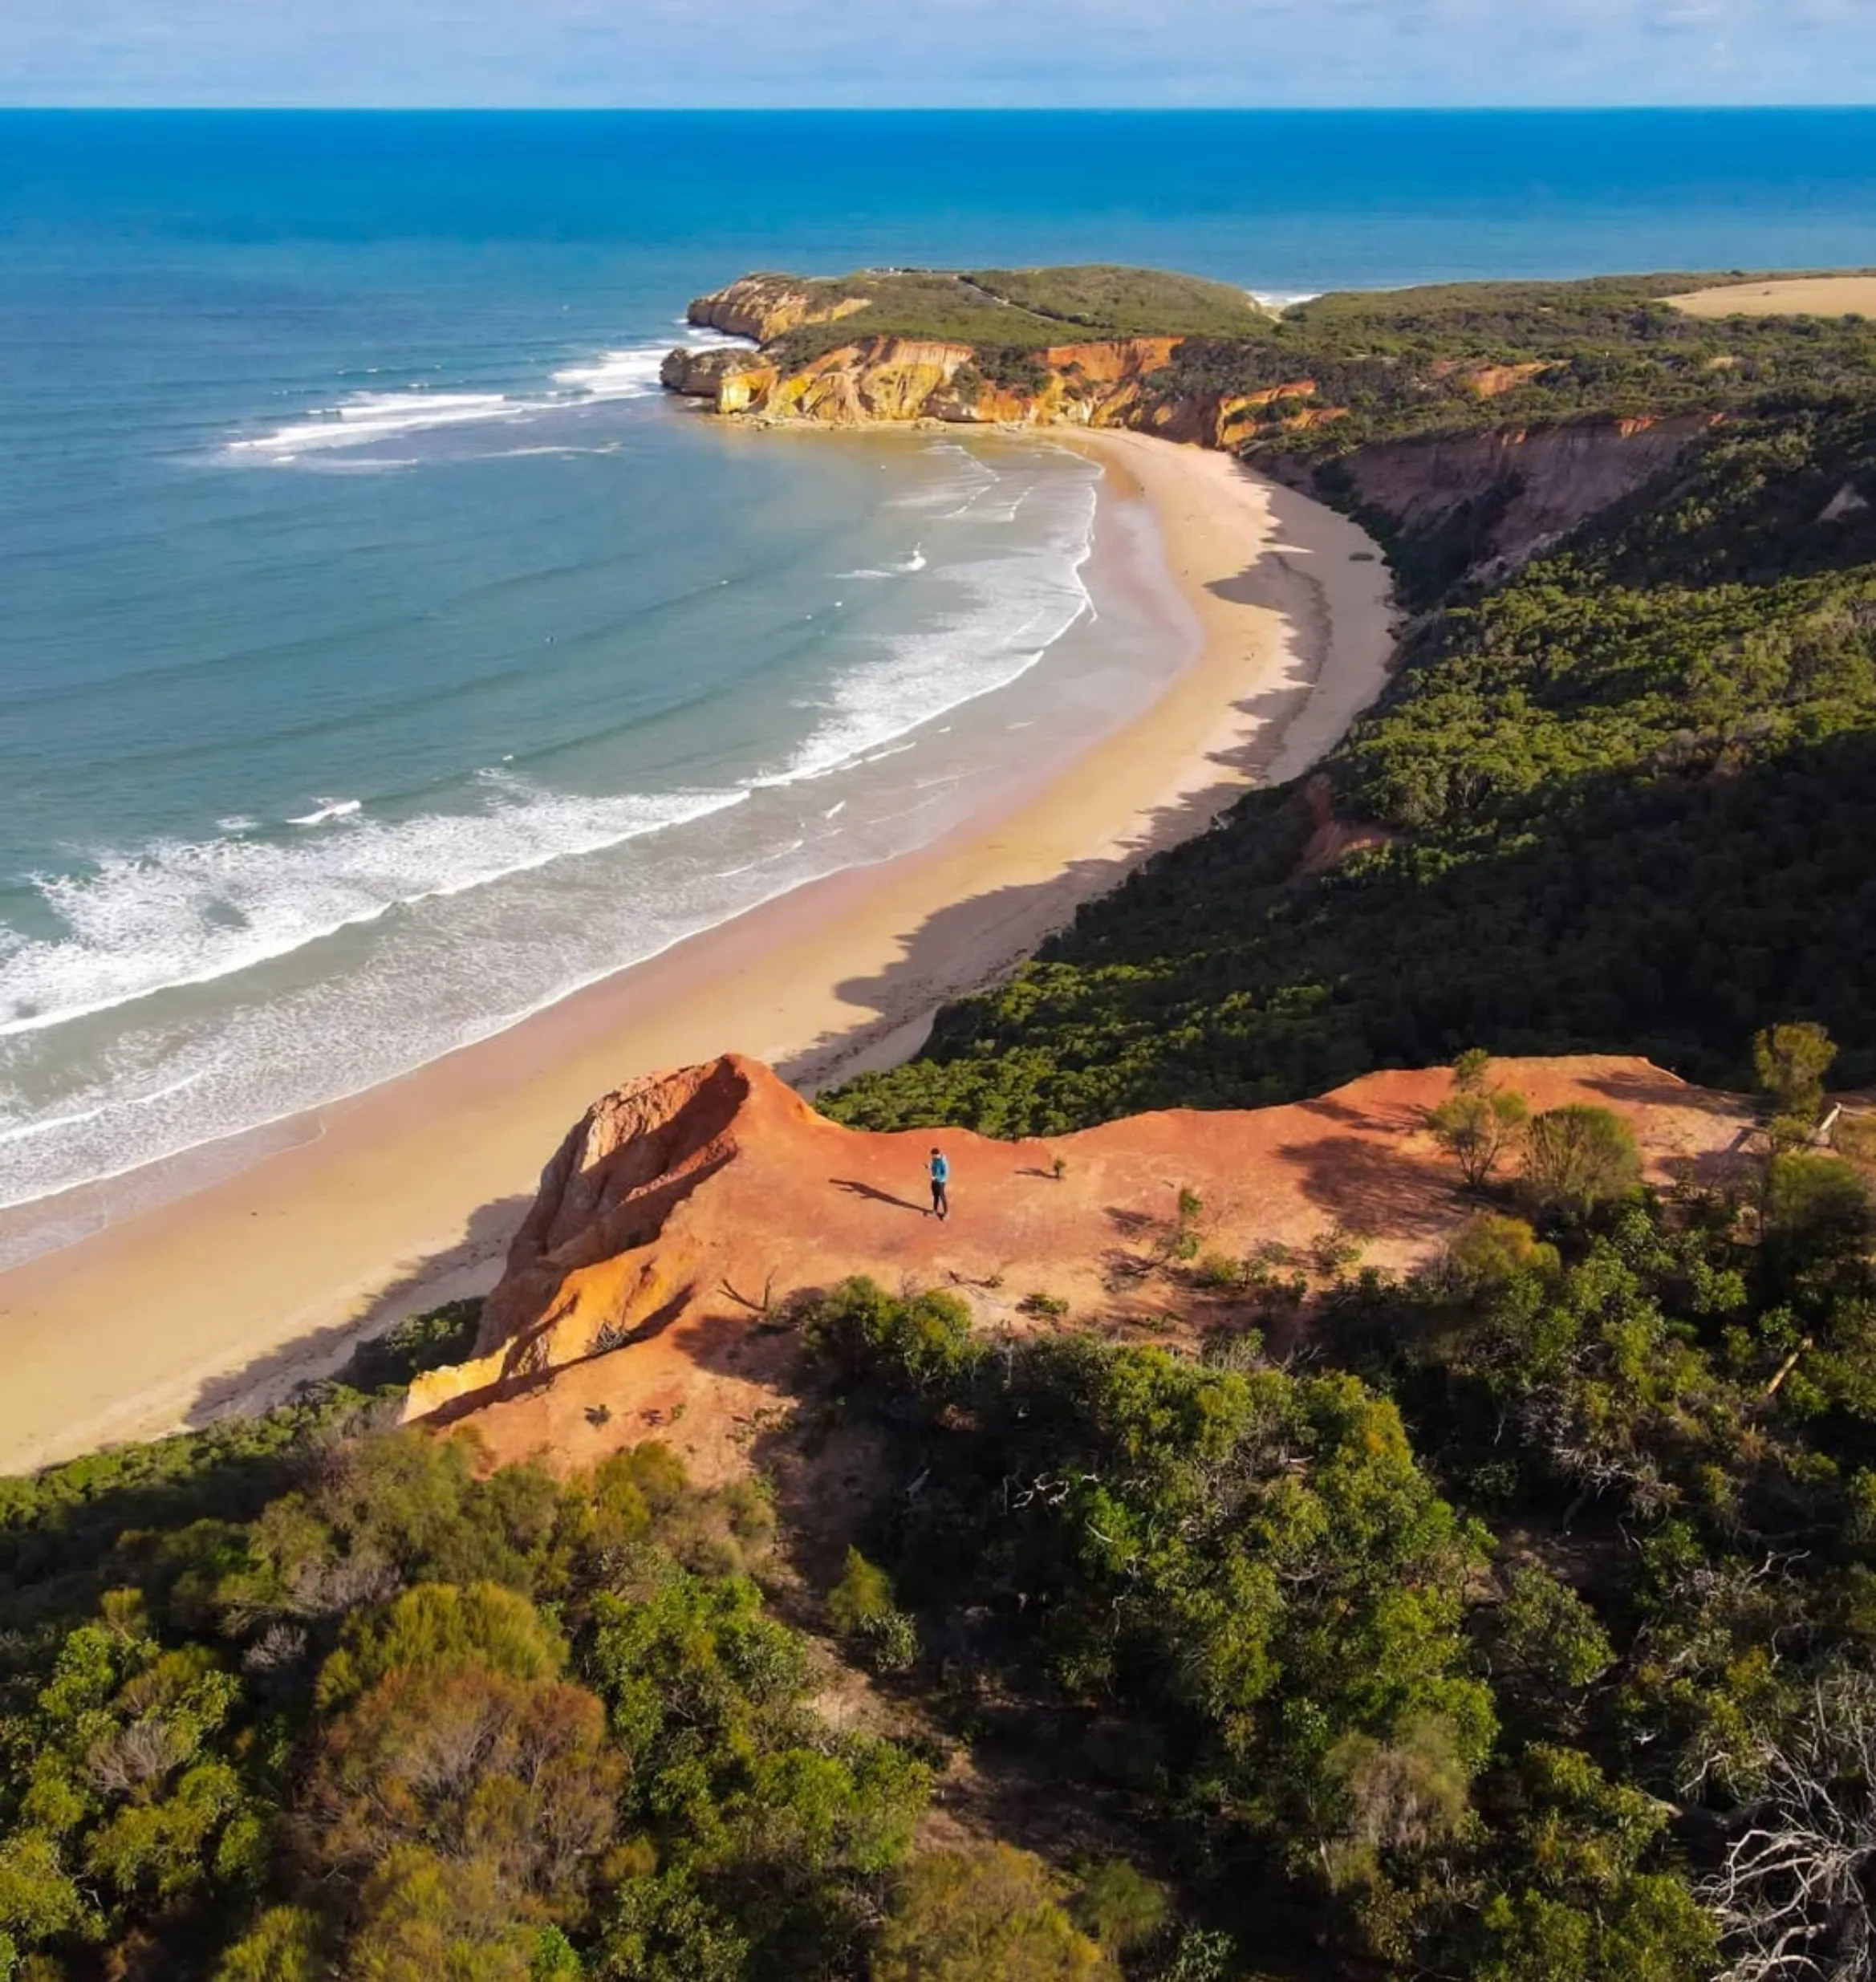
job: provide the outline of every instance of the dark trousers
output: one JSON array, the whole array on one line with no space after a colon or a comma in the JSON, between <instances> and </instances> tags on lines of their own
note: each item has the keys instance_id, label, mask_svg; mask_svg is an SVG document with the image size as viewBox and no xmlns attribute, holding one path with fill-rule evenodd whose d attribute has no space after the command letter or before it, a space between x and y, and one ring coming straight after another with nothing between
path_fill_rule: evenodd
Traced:
<instances>
[{"instance_id":1,"label":"dark trousers","mask_svg":"<svg viewBox=\"0 0 1876 1982\"><path fill-rule=\"evenodd\" d=\"M948 1186L946 1181L933 1179L931 1184L933 1212L941 1219L948 1217Z\"/></svg>"}]
</instances>

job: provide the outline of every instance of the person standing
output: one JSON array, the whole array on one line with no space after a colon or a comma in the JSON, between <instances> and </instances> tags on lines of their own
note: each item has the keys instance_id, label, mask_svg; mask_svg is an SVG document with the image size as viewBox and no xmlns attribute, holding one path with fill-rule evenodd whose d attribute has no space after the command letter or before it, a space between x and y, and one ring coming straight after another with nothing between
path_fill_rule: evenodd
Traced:
<instances>
[{"instance_id":1,"label":"person standing","mask_svg":"<svg viewBox=\"0 0 1876 1982\"><path fill-rule=\"evenodd\" d=\"M939 1147L934 1147L930 1152L928 1172L932 1195L932 1212L942 1221L948 1217L948 1188L949 1176L949 1166L948 1160Z\"/></svg>"}]
</instances>

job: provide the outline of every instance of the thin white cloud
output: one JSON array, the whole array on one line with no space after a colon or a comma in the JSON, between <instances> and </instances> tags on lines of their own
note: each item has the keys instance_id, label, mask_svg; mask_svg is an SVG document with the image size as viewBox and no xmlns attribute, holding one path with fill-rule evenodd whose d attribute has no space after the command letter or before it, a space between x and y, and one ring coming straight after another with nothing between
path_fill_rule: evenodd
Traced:
<instances>
[{"instance_id":1,"label":"thin white cloud","mask_svg":"<svg viewBox=\"0 0 1876 1982\"><path fill-rule=\"evenodd\" d=\"M0 0L0 98L15 102L364 104L1487 104L1850 101L1876 97L1876 0L320 0L312 6L255 6L254 0Z\"/></svg>"}]
</instances>

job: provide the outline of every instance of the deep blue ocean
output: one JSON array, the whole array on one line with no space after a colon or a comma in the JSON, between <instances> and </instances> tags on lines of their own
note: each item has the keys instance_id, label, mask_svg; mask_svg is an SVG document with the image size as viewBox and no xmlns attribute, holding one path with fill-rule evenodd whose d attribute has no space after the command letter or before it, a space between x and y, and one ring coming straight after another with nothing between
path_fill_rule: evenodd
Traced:
<instances>
[{"instance_id":1,"label":"deep blue ocean","mask_svg":"<svg viewBox=\"0 0 1876 1982\"><path fill-rule=\"evenodd\" d=\"M1153 684L1129 659L1151 636L1090 590L1093 471L1046 445L751 434L713 425L658 394L655 370L691 295L751 269L1119 260L1190 270L1273 297L1446 278L1876 264L1876 112L1808 112L595 115L0 113L0 1205L34 1199L384 1079L802 880L929 839L968 807L973 778L1021 758L1033 725L1073 726Z\"/></svg>"}]
</instances>

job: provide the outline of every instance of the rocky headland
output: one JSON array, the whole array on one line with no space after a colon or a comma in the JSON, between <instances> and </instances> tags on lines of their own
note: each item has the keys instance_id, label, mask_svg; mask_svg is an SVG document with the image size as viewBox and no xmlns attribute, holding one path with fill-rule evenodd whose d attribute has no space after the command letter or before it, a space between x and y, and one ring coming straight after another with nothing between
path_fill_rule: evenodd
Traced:
<instances>
[{"instance_id":1,"label":"rocky headland","mask_svg":"<svg viewBox=\"0 0 1876 1982\"><path fill-rule=\"evenodd\" d=\"M1629 406L1582 385L1582 363L1561 336L1553 356L1525 357L1491 323L1445 323L1403 340L1395 323L1355 335L1333 298L1277 315L1238 291L1138 270L866 272L839 280L753 273L691 302L692 323L747 340L745 346L676 348L664 361L663 384L717 415L745 420L849 428L932 422L954 427L1123 428L1239 454L1259 469L1353 511L1400 555L1411 592L1421 566L1439 583L1464 571L1484 580L1504 575L1667 468L1725 412L1720 404ZM1718 399L1732 367L1720 351L1699 360ZM1651 296L1647 307L1671 323L1675 314Z\"/></svg>"},{"instance_id":2,"label":"rocky headland","mask_svg":"<svg viewBox=\"0 0 1876 1982\"><path fill-rule=\"evenodd\" d=\"M1076 1328L1196 1345L1198 1329L1252 1322L1257 1301L1242 1289L1208 1287L1204 1261L1260 1257L1320 1287L1356 1261L1398 1274L1429 1265L1476 1208L1427 1127L1427 1112L1451 1091L1448 1069L1372 1074L1312 1101L1253 1111L1151 1112L1050 1139L1005 1142L958 1130L861 1132L826 1119L761 1062L734 1055L627 1082L590 1107L550 1160L485 1310L474 1358L419 1378L408 1395L408 1416L448 1424L469 1419L500 1459L546 1451L557 1465L579 1465L648 1435L668 1439L700 1479L734 1477L761 1429L791 1407L798 1347L789 1317L802 1298L863 1273L890 1288L942 1286L961 1294L989 1330ZM1747 1103L1689 1086L1636 1058L1584 1056L1500 1062L1496 1076L1541 1110L1579 1103L1615 1110L1630 1123L1655 1183L1722 1179L1753 1118ZM928 1216L924 1171L934 1143L951 1159L952 1217Z\"/></svg>"}]
</instances>

